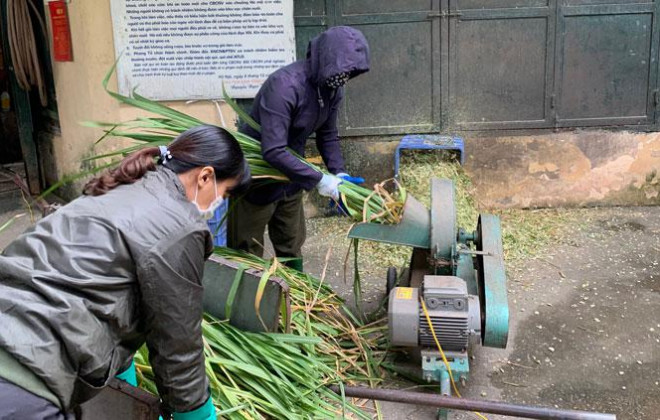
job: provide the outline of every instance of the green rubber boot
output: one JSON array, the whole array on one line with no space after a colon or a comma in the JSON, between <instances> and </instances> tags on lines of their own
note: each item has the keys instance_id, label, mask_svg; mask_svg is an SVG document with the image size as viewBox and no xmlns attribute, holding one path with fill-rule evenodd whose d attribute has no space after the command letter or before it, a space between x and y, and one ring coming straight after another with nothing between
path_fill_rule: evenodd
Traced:
<instances>
[{"instance_id":1,"label":"green rubber boot","mask_svg":"<svg viewBox=\"0 0 660 420\"><path fill-rule=\"evenodd\" d=\"M288 261L284 263L288 268L294 269L298 271L303 272L303 259L301 258L296 258Z\"/></svg>"}]
</instances>

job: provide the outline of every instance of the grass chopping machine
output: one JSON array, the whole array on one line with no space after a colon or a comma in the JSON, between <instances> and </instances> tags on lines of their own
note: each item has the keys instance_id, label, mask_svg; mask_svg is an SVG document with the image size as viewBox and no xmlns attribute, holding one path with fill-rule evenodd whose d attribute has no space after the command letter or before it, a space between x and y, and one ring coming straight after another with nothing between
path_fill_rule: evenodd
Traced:
<instances>
[{"instance_id":1,"label":"grass chopping machine","mask_svg":"<svg viewBox=\"0 0 660 420\"><path fill-rule=\"evenodd\" d=\"M397 225L382 225L366 223L355 225L349 233L349 237L413 247L410 266L399 275L394 267L388 270L387 287L389 294L388 319L391 345L413 348L421 361L423 376L426 380L439 382L442 395L451 396L451 380L466 382L469 372L469 350L480 343L485 346L503 348L507 345L509 312L499 217L482 213L475 231L469 232L457 228L453 181L444 179L433 179L431 183L431 211L413 197L407 199L402 221Z\"/></svg>"},{"instance_id":2,"label":"grass chopping machine","mask_svg":"<svg viewBox=\"0 0 660 420\"><path fill-rule=\"evenodd\" d=\"M495 215L480 213L475 231L467 231L457 228L455 190L453 180L433 178L431 182L431 204L430 209L408 194L401 223L394 225L363 223L354 225L348 237L405 246L413 247L410 265L399 274L394 266L387 270L388 316L390 345L408 348L414 359L421 362L422 378L429 382L439 382L441 395L347 387L346 395L361 398L369 398L396 402L431 405L439 408L438 418L447 420L449 408L542 419L616 419L614 415L518 405L489 401L466 400L451 397L452 389L460 396L456 382L466 383L469 373L469 357L476 346L503 348L507 346L509 327L509 310L500 218ZM400 152L405 149L457 151L461 165L464 161L463 140L457 137L411 135L403 138L395 152L395 176L399 174Z\"/></svg>"}]
</instances>

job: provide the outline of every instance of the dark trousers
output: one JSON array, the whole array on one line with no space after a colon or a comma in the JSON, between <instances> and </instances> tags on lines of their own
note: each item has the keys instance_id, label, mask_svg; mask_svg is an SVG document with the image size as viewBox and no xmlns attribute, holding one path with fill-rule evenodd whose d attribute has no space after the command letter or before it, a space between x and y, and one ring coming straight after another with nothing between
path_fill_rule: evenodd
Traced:
<instances>
[{"instance_id":1,"label":"dark trousers","mask_svg":"<svg viewBox=\"0 0 660 420\"><path fill-rule=\"evenodd\" d=\"M24 389L0 378L0 420L66 420L73 419L73 416L62 413L58 407L49 401L31 393Z\"/></svg>"},{"instance_id":2,"label":"dark trousers","mask_svg":"<svg viewBox=\"0 0 660 420\"><path fill-rule=\"evenodd\" d=\"M235 249L243 250L258 256L263 256L264 234L266 226L277 257L287 257L302 258L301 248L306 238L306 231L303 207L303 200L302 191L294 195L266 205L255 205L244 199L231 203L228 219L228 247Z\"/></svg>"}]
</instances>

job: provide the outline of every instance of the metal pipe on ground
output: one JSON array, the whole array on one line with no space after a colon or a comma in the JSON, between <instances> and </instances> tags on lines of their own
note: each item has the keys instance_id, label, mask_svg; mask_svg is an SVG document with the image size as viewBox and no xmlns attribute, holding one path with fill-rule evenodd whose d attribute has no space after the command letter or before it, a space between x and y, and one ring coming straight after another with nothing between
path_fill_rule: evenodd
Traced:
<instances>
[{"instance_id":1,"label":"metal pipe on ground","mask_svg":"<svg viewBox=\"0 0 660 420\"><path fill-rule=\"evenodd\" d=\"M583 411L569 410L512 404L501 402L450 397L434 394L403 391L391 389L374 389L363 387L344 386L344 396L351 397L409 404L425 405L442 408L512 416L534 419L591 420L616 420L616 415ZM339 386L330 386L333 392L341 394Z\"/></svg>"}]
</instances>

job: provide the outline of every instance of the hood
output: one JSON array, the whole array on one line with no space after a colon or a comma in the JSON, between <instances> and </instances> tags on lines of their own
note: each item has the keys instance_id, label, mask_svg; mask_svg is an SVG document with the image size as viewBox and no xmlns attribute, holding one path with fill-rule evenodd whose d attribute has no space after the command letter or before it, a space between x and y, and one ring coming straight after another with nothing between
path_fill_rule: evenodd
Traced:
<instances>
[{"instance_id":1,"label":"hood","mask_svg":"<svg viewBox=\"0 0 660 420\"><path fill-rule=\"evenodd\" d=\"M315 85L322 86L327 78L343 72L349 73L351 78L368 71L370 57L368 44L363 34L358 30L344 25L331 28L312 39L309 44L307 54L307 65L309 77Z\"/></svg>"}]
</instances>

